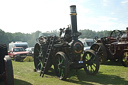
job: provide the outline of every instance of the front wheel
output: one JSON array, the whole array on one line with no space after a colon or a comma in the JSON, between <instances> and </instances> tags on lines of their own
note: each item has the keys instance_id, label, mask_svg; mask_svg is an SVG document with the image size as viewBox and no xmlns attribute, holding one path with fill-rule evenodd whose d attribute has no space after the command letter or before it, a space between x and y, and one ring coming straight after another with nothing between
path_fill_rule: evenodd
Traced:
<instances>
[{"instance_id":1,"label":"front wheel","mask_svg":"<svg viewBox=\"0 0 128 85\"><path fill-rule=\"evenodd\" d=\"M94 75L98 73L100 63L99 62L99 58L93 50L87 50L86 52L85 50L83 57L83 61L85 62L84 69L87 74Z\"/></svg>"},{"instance_id":2,"label":"front wheel","mask_svg":"<svg viewBox=\"0 0 128 85\"><path fill-rule=\"evenodd\" d=\"M67 78L69 70L69 64L68 59L65 53L63 52L57 52L55 56L54 67L56 74L59 78L59 79L64 80Z\"/></svg>"}]
</instances>

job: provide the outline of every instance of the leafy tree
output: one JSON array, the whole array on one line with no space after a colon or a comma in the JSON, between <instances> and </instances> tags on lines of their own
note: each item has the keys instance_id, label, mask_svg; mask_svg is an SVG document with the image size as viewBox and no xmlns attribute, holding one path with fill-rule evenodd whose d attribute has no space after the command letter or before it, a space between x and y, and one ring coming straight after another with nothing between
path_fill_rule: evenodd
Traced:
<instances>
[{"instance_id":1,"label":"leafy tree","mask_svg":"<svg viewBox=\"0 0 128 85\"><path fill-rule=\"evenodd\" d=\"M40 36L38 35L42 32L41 31L37 31L30 34L28 33L24 33L18 32L14 33L4 32L4 31L0 29L0 43L7 44L7 47L10 42L14 42L19 41L28 42L29 46L32 47L35 45L36 41L36 39ZM83 29L85 30L80 30L78 31L82 33L83 34L78 37L81 38L95 38L93 37L97 36L101 38L102 37L109 36L111 31L106 31L108 30L102 31L98 31L98 32L87 29ZM59 31L55 30L54 30L50 32L44 32L43 34L46 36L50 35L54 35L58 36L59 35Z\"/></svg>"}]
</instances>

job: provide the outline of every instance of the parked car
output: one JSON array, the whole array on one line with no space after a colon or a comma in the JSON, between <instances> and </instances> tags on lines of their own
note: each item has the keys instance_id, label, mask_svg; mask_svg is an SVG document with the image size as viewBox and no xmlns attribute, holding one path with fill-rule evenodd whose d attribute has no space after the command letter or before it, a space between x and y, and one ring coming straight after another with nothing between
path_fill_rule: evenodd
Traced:
<instances>
[{"instance_id":1,"label":"parked car","mask_svg":"<svg viewBox=\"0 0 128 85\"><path fill-rule=\"evenodd\" d=\"M79 40L83 43L84 47L84 50L89 50L91 46L95 43L94 39L86 39L88 38L82 39L80 38Z\"/></svg>"},{"instance_id":2,"label":"parked car","mask_svg":"<svg viewBox=\"0 0 128 85\"><path fill-rule=\"evenodd\" d=\"M26 51L25 50L23 47L15 47L11 49L8 53L8 54L11 58L15 58L13 59L17 61L20 60L24 58L28 55L28 52Z\"/></svg>"},{"instance_id":3,"label":"parked car","mask_svg":"<svg viewBox=\"0 0 128 85\"><path fill-rule=\"evenodd\" d=\"M83 43L84 45L84 50L89 50L92 45L94 44L94 40L92 39L85 39L85 42Z\"/></svg>"},{"instance_id":4,"label":"parked car","mask_svg":"<svg viewBox=\"0 0 128 85\"><path fill-rule=\"evenodd\" d=\"M34 53L34 47L30 47L25 49L29 54L29 55L33 55Z\"/></svg>"}]
</instances>

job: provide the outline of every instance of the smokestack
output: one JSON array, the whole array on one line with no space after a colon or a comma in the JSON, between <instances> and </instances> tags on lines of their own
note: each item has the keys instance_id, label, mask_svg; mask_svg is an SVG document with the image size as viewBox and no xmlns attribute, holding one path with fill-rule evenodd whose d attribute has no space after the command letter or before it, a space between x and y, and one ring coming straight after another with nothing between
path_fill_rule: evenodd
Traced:
<instances>
[{"instance_id":1,"label":"smokestack","mask_svg":"<svg viewBox=\"0 0 128 85\"><path fill-rule=\"evenodd\" d=\"M78 39L77 32L78 34L77 29L77 16L76 9L76 5L72 5L71 4L70 9L71 15L70 13L71 17L71 25L72 29L73 39Z\"/></svg>"}]
</instances>

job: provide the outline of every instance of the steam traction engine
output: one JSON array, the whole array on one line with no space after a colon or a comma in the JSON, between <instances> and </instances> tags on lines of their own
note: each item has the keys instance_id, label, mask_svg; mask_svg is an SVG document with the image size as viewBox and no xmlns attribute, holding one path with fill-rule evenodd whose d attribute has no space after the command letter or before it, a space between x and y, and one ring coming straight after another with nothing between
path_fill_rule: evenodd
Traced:
<instances>
[{"instance_id":1,"label":"steam traction engine","mask_svg":"<svg viewBox=\"0 0 128 85\"><path fill-rule=\"evenodd\" d=\"M110 36L105 37L101 37L103 38L97 40L96 43L91 46L91 49L94 50L95 50L95 51L99 57L100 63L104 63L108 60L114 61L118 61L122 63L123 66L128 67L128 27L126 31L115 30L110 33Z\"/></svg>"},{"instance_id":2,"label":"steam traction engine","mask_svg":"<svg viewBox=\"0 0 128 85\"><path fill-rule=\"evenodd\" d=\"M35 71L39 71L41 76L43 77L45 73L47 73L52 64L53 66L54 64L54 68L56 75L60 78L58 79L65 80L68 76L69 70L72 69L77 69L84 68L85 72L88 74L89 74L93 75L97 73L99 69L99 60L94 51L93 50L89 50L85 52L83 49L84 47L81 41L78 40L78 36L82 34L77 31L77 18L76 7L77 6L73 5L71 7L70 5L71 13L71 27L69 27L65 29L60 29L60 35L58 36L51 36L53 35L45 36L41 36L37 39L37 43L35 44L34 51L34 59Z\"/></svg>"}]
</instances>

